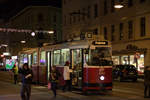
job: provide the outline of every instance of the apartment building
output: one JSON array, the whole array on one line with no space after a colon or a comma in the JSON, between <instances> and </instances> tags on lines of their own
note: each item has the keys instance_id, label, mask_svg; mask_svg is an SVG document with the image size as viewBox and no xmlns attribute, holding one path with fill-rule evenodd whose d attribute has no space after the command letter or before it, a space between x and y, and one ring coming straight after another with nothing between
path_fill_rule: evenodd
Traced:
<instances>
[{"instance_id":1,"label":"apartment building","mask_svg":"<svg viewBox=\"0 0 150 100\"><path fill-rule=\"evenodd\" d=\"M58 42L62 41L62 23L61 10L62 9L51 6L28 6L22 10L14 16L10 18L7 24L7 25L4 26L5 28L16 29L16 32L13 32L9 31L9 47L11 50L12 54L17 54L18 52L19 51L26 48L31 48L41 46L45 43L49 43ZM31 33L25 31L27 30L31 30L31 31L35 32L35 36L31 36ZM26 43L22 44L19 42L25 39ZM52 31L55 33L49 34L49 33L48 31Z\"/></svg>"},{"instance_id":2,"label":"apartment building","mask_svg":"<svg viewBox=\"0 0 150 100\"><path fill-rule=\"evenodd\" d=\"M138 70L142 72L144 68L144 66L150 66L150 30L149 25L150 27L150 1L148 0L63 0L62 6L63 10L63 34L63 38L64 40L71 39L77 37L78 37L84 32L92 31L94 36L95 35L101 40L106 39L104 40L108 40L112 42L112 51L114 64L131 64L135 65L138 69ZM119 4L123 5L123 7L119 9L114 8L115 4Z\"/></svg>"}]
</instances>

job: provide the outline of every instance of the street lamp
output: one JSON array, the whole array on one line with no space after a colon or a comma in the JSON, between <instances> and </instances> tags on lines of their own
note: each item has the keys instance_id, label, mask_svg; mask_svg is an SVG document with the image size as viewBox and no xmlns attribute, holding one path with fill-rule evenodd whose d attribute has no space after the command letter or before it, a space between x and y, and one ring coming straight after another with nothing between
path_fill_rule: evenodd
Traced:
<instances>
[{"instance_id":1,"label":"street lamp","mask_svg":"<svg viewBox=\"0 0 150 100\"><path fill-rule=\"evenodd\" d=\"M117 4L113 6L115 7L113 8L120 9L124 7L122 4Z\"/></svg>"},{"instance_id":2,"label":"street lamp","mask_svg":"<svg viewBox=\"0 0 150 100\"><path fill-rule=\"evenodd\" d=\"M31 35L32 36L34 37L35 36L35 32L32 32Z\"/></svg>"}]
</instances>

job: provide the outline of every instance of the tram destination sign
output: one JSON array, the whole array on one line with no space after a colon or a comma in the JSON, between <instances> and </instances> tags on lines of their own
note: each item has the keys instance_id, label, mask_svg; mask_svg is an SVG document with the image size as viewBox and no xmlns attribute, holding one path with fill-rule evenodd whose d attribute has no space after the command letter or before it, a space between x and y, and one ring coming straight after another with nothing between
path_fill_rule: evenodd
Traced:
<instances>
[{"instance_id":1,"label":"tram destination sign","mask_svg":"<svg viewBox=\"0 0 150 100\"><path fill-rule=\"evenodd\" d=\"M108 41L94 41L93 44L96 45L108 45Z\"/></svg>"}]
</instances>

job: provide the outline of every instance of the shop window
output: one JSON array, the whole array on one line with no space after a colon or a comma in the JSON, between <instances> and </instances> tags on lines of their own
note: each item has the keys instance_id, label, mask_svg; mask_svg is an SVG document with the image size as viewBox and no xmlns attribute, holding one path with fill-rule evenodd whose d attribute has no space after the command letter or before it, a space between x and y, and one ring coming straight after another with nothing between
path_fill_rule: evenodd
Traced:
<instances>
[{"instance_id":1,"label":"shop window","mask_svg":"<svg viewBox=\"0 0 150 100\"><path fill-rule=\"evenodd\" d=\"M119 56L112 56L113 64L115 65L119 65Z\"/></svg>"},{"instance_id":2,"label":"shop window","mask_svg":"<svg viewBox=\"0 0 150 100\"><path fill-rule=\"evenodd\" d=\"M130 64L131 64L137 67L138 73L141 74L144 72L144 54L141 54L139 58L138 58L136 62L135 55L130 55Z\"/></svg>"},{"instance_id":3,"label":"shop window","mask_svg":"<svg viewBox=\"0 0 150 100\"><path fill-rule=\"evenodd\" d=\"M40 65L46 65L46 52L44 51L43 50L40 54Z\"/></svg>"},{"instance_id":4,"label":"shop window","mask_svg":"<svg viewBox=\"0 0 150 100\"><path fill-rule=\"evenodd\" d=\"M124 64L129 64L129 59L128 55L123 55L125 56L121 56L121 64L126 65Z\"/></svg>"},{"instance_id":5,"label":"shop window","mask_svg":"<svg viewBox=\"0 0 150 100\"><path fill-rule=\"evenodd\" d=\"M140 72L141 73L145 72L144 71L144 54L141 54L139 59L138 60L138 69Z\"/></svg>"}]
</instances>

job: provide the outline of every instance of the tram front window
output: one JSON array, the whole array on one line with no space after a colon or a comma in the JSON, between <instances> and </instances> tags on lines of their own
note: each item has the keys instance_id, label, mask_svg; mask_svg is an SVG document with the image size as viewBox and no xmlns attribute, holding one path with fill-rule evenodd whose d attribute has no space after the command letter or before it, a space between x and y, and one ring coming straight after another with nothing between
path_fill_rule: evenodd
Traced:
<instances>
[{"instance_id":1,"label":"tram front window","mask_svg":"<svg viewBox=\"0 0 150 100\"><path fill-rule=\"evenodd\" d=\"M88 65L101 66L108 66L112 65L111 50L111 48L105 47L97 47L94 49L90 49L88 54L88 58L86 54L86 61Z\"/></svg>"}]
</instances>

